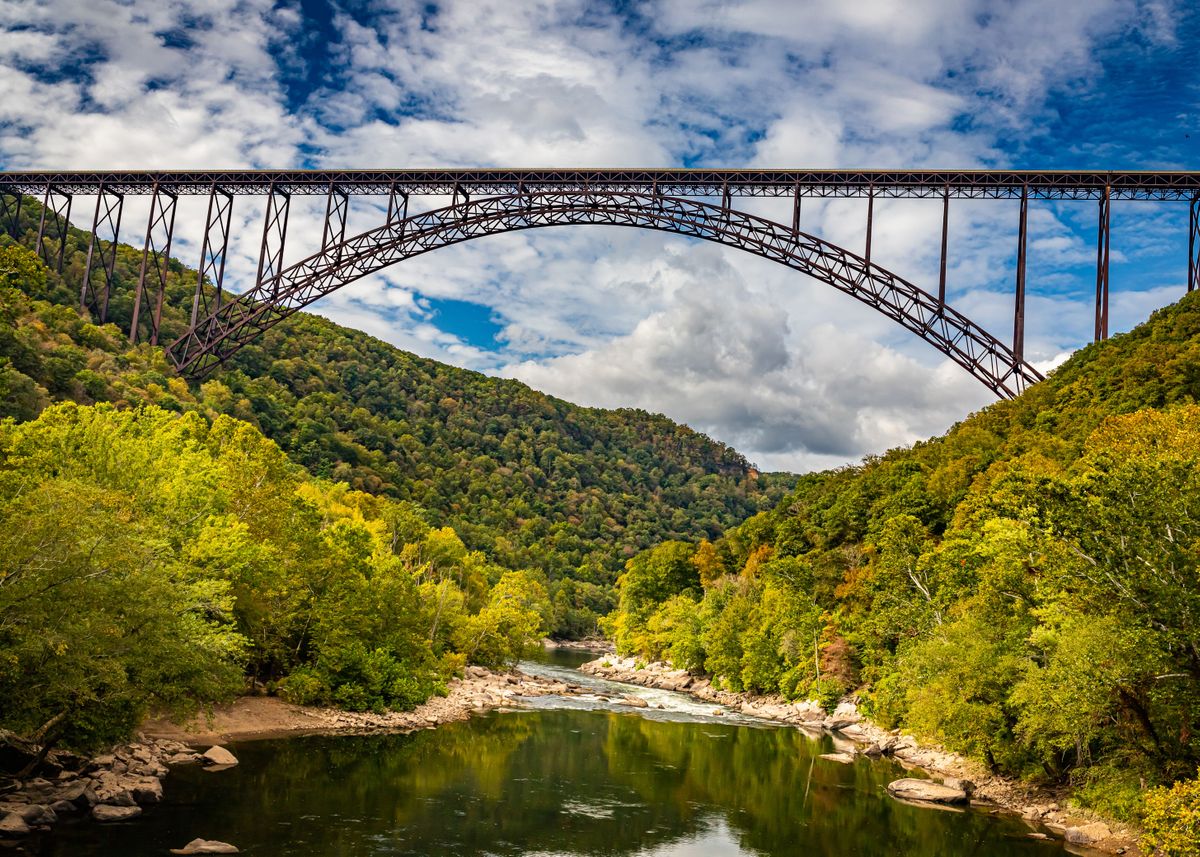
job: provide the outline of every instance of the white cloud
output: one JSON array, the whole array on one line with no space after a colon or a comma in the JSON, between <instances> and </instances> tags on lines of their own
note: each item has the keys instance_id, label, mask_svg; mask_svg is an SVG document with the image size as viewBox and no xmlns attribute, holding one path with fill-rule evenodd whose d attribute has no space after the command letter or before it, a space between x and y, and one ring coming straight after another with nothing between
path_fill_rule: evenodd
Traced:
<instances>
[{"instance_id":1,"label":"white cloud","mask_svg":"<svg viewBox=\"0 0 1200 857\"><path fill-rule=\"evenodd\" d=\"M858 2L834 4L785 0L659 0L623 14L587 0L454 0L430 10L406 0L332 9L332 32L305 33L303 7L260 0L46 0L0 4L0 160L10 168L555 165L1003 166L1014 156L1011 141L1036 128L1052 92L1087 92L1099 73L1097 47L1128 37L1168 47L1176 38L1168 5L1131 0ZM990 399L975 379L899 327L834 290L755 257L658 233L580 227L511 234L456 246L417 258L329 296L312 309L427 356L513 376L580 403L657 409L732 443L767 467L822 467L935 433ZM1039 203L1032 206L1027 355L1047 368L1091 336L1092 212ZM1016 204L956 201L952 206L948 292L954 305L1002 338L1011 332ZM1113 330L1124 329L1179 292L1183 273L1153 266L1178 241L1178 214L1114 209L1114 266L1153 267L1154 277L1113 296ZM941 207L938 200L876 202L873 258L928 290L936 290ZM417 295L490 305L503 325L497 350L483 350L432 324ZM865 202L809 200L804 205L804 228L851 249L863 247ZM262 201L238 200L227 284L246 286L257 266ZM294 199L287 259L297 261L319 244L321 199ZM192 264L199 247L198 200L181 201L176 248ZM367 228L383 217L376 200L352 200L351 232ZM788 201L747 200L745 209L786 220ZM144 229L145 211L130 201L125 237ZM318 42L331 53L326 67L309 50Z\"/></svg>"}]
</instances>

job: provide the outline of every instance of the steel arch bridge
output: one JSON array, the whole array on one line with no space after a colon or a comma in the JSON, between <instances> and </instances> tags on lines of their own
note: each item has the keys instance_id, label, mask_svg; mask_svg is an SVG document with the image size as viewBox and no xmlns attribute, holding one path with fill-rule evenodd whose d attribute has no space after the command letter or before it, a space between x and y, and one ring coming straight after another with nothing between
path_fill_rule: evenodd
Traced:
<instances>
[{"instance_id":1,"label":"steel arch bridge","mask_svg":"<svg viewBox=\"0 0 1200 857\"><path fill-rule=\"evenodd\" d=\"M561 225L590 224L652 229L710 241L769 259L825 283L867 304L933 345L1003 398L1011 398L1042 377L1023 357L1028 204L1031 199L1093 200L1098 203L1095 339L1108 337L1110 201L1117 199L1189 203L1188 291L1200 287L1200 172L1157 172L606 170L387 170L383 171L297 171L0 173L0 226L16 234L25 195L42 197L36 245L47 263L61 270L72 203L77 196L96 198L79 306L106 320L124 198L148 195L151 204L129 334L157 344L178 196L207 194L208 206L189 328L166 349L179 371L202 376L266 330L328 293L381 269L432 250L489 235ZM945 302L949 200L962 198L1020 200L1012 345L1008 345ZM940 198L942 202L941 264L936 296L871 261L874 198ZM235 196L265 196L265 217L256 283L238 295L222 287ZM806 197L867 198L865 248L860 255L800 230L801 202ZM325 215L320 250L287 267L283 258L292 195L325 195ZM386 196L388 204L383 224L347 239L345 232L350 196ZM793 200L790 226L734 209L732 198L786 196ZM410 215L409 202L413 196L451 196L451 205Z\"/></svg>"}]
</instances>

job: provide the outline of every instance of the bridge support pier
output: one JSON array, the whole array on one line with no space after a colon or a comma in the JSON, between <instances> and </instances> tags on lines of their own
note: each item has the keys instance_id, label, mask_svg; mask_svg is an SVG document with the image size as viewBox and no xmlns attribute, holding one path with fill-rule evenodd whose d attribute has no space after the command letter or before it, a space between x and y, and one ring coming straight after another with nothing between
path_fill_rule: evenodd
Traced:
<instances>
[{"instance_id":1,"label":"bridge support pier","mask_svg":"<svg viewBox=\"0 0 1200 857\"><path fill-rule=\"evenodd\" d=\"M0 194L0 228L16 240L20 240L20 214L24 196L19 191L11 194Z\"/></svg>"},{"instance_id":2,"label":"bridge support pier","mask_svg":"<svg viewBox=\"0 0 1200 857\"><path fill-rule=\"evenodd\" d=\"M1023 362L1023 355L1025 314L1025 288L1027 247L1028 195L1028 184L1022 187L1020 202L1014 315L1013 351L1016 361Z\"/></svg>"},{"instance_id":3,"label":"bridge support pier","mask_svg":"<svg viewBox=\"0 0 1200 857\"><path fill-rule=\"evenodd\" d=\"M177 199L175 194L162 188L156 184L153 191L141 266L131 317L129 339L132 344L138 341L140 324L145 321L148 327L148 341L153 345L157 345L169 263ZM146 288L149 275L150 287Z\"/></svg>"},{"instance_id":4,"label":"bridge support pier","mask_svg":"<svg viewBox=\"0 0 1200 857\"><path fill-rule=\"evenodd\" d=\"M72 200L72 194L57 189L52 185L47 185L45 192L37 239L38 252L46 265L61 273L63 265ZM45 240L48 236L46 231L48 215L52 223L52 230L58 239L57 253L53 253L46 247Z\"/></svg>"},{"instance_id":5,"label":"bridge support pier","mask_svg":"<svg viewBox=\"0 0 1200 857\"><path fill-rule=\"evenodd\" d=\"M101 184L97 198L80 295L80 313L90 309L94 319L101 324L107 322L107 313L113 286L113 277L124 198L123 194L114 192ZM93 266L97 256L102 279L101 289L97 290L92 281ZM102 231L108 235L106 248L100 237Z\"/></svg>"},{"instance_id":6,"label":"bridge support pier","mask_svg":"<svg viewBox=\"0 0 1200 857\"><path fill-rule=\"evenodd\" d=\"M943 207L940 256L938 301L940 305L945 306L947 266L948 240L949 190L948 185L943 192Z\"/></svg>"},{"instance_id":7,"label":"bridge support pier","mask_svg":"<svg viewBox=\"0 0 1200 857\"><path fill-rule=\"evenodd\" d=\"M222 300L223 278L228 249L233 201L233 195L214 183L210 191L196 288L193 300L191 323L194 327L199 317L210 315L220 309ZM205 287L206 280L214 290L211 309L208 303L208 297Z\"/></svg>"},{"instance_id":8,"label":"bridge support pier","mask_svg":"<svg viewBox=\"0 0 1200 857\"><path fill-rule=\"evenodd\" d=\"M865 250L864 256L868 269L871 265L872 249L873 221L874 199L875 201L874 186L869 189L868 199L866 225Z\"/></svg>"},{"instance_id":9,"label":"bridge support pier","mask_svg":"<svg viewBox=\"0 0 1200 857\"><path fill-rule=\"evenodd\" d=\"M1188 292L1200 289L1200 196L1196 196L1190 201L1189 218L1188 278L1187 287Z\"/></svg>"},{"instance_id":10,"label":"bridge support pier","mask_svg":"<svg viewBox=\"0 0 1200 857\"><path fill-rule=\"evenodd\" d=\"M327 204L322 237L321 250L325 250L330 247L335 247L339 250L337 258L340 262L340 245L344 242L349 201L348 194L331 183L327 196Z\"/></svg>"},{"instance_id":11,"label":"bridge support pier","mask_svg":"<svg viewBox=\"0 0 1200 857\"><path fill-rule=\"evenodd\" d=\"M792 233L793 237L797 236L800 232L801 212L802 196L799 184L797 184L794 191L793 198L792 223Z\"/></svg>"},{"instance_id":12,"label":"bridge support pier","mask_svg":"<svg viewBox=\"0 0 1200 857\"><path fill-rule=\"evenodd\" d=\"M1094 341L1102 341L1109 337L1109 272L1110 250L1110 188L1106 187L1099 201L1099 209L1097 239L1097 269Z\"/></svg>"},{"instance_id":13,"label":"bridge support pier","mask_svg":"<svg viewBox=\"0 0 1200 857\"><path fill-rule=\"evenodd\" d=\"M283 256L287 233L288 218L290 206L290 194L272 182L267 198L263 236L256 283L260 286L276 281L283 269Z\"/></svg>"}]
</instances>

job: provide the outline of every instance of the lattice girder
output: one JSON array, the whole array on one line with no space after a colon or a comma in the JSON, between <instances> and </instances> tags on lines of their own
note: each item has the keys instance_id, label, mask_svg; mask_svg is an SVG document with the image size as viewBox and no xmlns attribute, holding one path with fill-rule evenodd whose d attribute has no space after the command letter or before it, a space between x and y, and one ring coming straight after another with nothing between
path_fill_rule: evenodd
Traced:
<instances>
[{"instance_id":1,"label":"lattice girder","mask_svg":"<svg viewBox=\"0 0 1200 857\"><path fill-rule=\"evenodd\" d=\"M689 199L622 191L556 189L536 192L523 187L520 193L476 198L388 223L332 245L285 269L198 321L168 350L179 369L202 375L282 319L335 290L383 268L430 251L488 235L560 225L610 225L653 229L715 242L770 259L833 286L872 307L929 342L1002 397L1011 398L1043 377L1032 367L1016 357L1010 347L931 294L854 253L788 226L740 211Z\"/></svg>"}]
</instances>

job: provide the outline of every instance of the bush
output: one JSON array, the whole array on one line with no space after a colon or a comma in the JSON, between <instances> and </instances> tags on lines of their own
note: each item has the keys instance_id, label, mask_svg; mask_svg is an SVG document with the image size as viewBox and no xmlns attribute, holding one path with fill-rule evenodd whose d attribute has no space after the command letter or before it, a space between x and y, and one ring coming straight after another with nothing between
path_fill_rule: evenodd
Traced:
<instances>
[{"instance_id":1,"label":"bush","mask_svg":"<svg viewBox=\"0 0 1200 857\"><path fill-rule=\"evenodd\" d=\"M1170 787L1155 788L1146 793L1144 801L1145 810L1144 825L1146 832L1141 842L1142 847L1147 851L1167 857L1198 857L1200 853L1200 779L1179 782Z\"/></svg>"},{"instance_id":2,"label":"bush","mask_svg":"<svg viewBox=\"0 0 1200 857\"><path fill-rule=\"evenodd\" d=\"M329 698L329 688L313 668L305 666L297 669L278 683L278 691L280 696L289 703L300 705L316 705L326 703Z\"/></svg>"},{"instance_id":3,"label":"bush","mask_svg":"<svg viewBox=\"0 0 1200 857\"><path fill-rule=\"evenodd\" d=\"M847 691L847 687L842 682L835 678L823 678L814 689L814 698L826 712L833 712Z\"/></svg>"}]
</instances>

